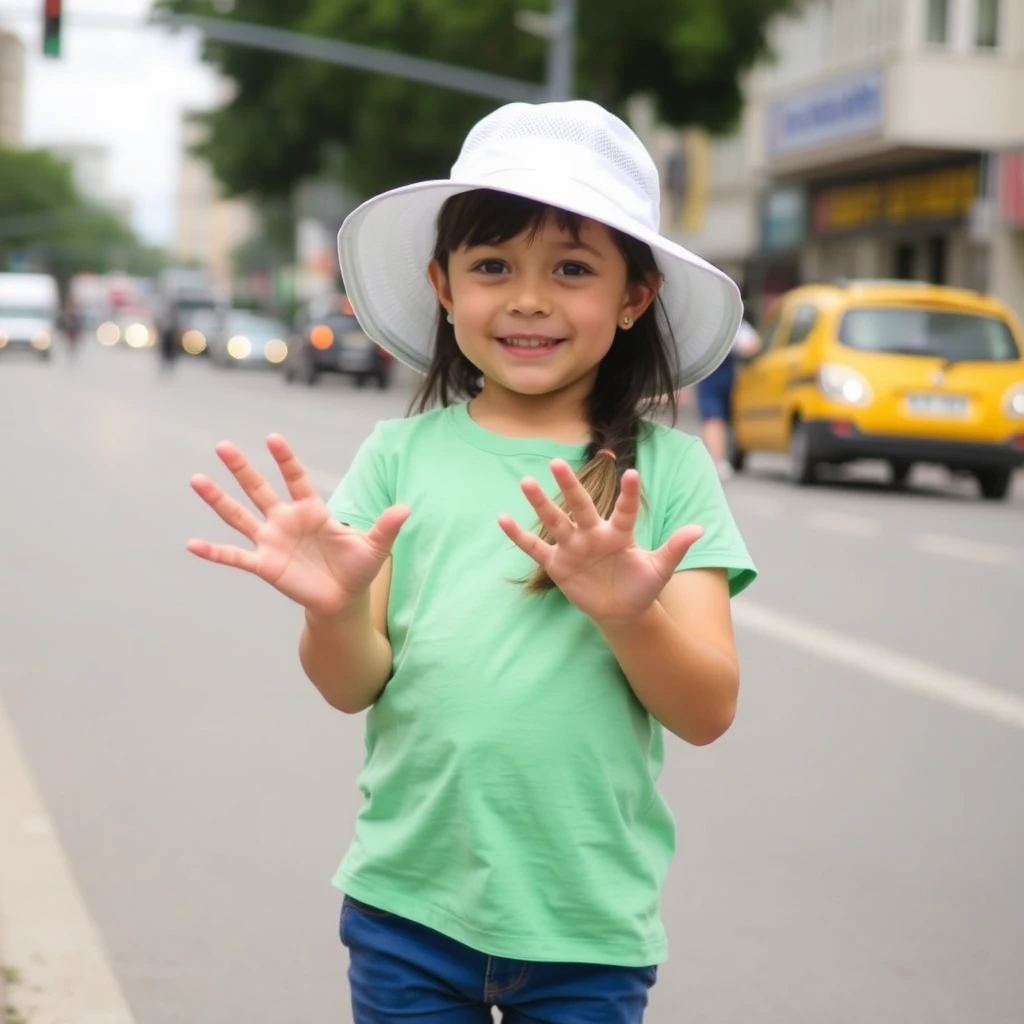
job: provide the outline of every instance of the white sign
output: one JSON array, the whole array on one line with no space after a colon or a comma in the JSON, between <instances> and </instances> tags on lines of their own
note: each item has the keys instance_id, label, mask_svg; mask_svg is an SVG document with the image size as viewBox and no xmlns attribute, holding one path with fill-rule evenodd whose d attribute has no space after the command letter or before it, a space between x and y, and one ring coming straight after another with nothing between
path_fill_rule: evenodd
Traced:
<instances>
[{"instance_id":1,"label":"white sign","mask_svg":"<svg viewBox=\"0 0 1024 1024\"><path fill-rule=\"evenodd\" d=\"M769 157L776 158L880 131L883 124L883 99L884 73L880 68L835 81L815 89L802 92L772 103L767 109L765 131L766 148Z\"/></svg>"}]
</instances>

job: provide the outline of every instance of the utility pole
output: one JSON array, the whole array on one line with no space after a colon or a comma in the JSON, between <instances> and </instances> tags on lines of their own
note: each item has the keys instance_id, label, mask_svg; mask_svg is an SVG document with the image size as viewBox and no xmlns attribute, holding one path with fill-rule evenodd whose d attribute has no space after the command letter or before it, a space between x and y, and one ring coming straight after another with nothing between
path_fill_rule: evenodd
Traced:
<instances>
[{"instance_id":1,"label":"utility pole","mask_svg":"<svg viewBox=\"0 0 1024 1024\"><path fill-rule=\"evenodd\" d=\"M549 100L565 100L574 97L575 63L575 45L577 18L577 0L553 0L550 14L542 14L532 11L519 11L515 17L516 25L523 31L548 41L545 98Z\"/></svg>"}]
</instances>

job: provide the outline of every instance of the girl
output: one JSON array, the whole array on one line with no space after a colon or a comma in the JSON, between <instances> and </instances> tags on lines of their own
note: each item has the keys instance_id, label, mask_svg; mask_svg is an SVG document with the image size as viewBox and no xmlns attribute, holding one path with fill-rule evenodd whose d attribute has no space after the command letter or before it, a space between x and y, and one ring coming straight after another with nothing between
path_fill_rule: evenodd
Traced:
<instances>
[{"instance_id":1,"label":"girl","mask_svg":"<svg viewBox=\"0 0 1024 1024\"><path fill-rule=\"evenodd\" d=\"M193 554L257 574L306 610L299 659L329 704L351 714L368 708L362 809L335 883L345 894L341 918L356 1022L488 1022L496 1005L507 1022L639 1022L667 947L657 903L674 845L673 817L655 785L663 762L663 728L696 745L713 742L733 720L739 683L728 599L753 580L754 568L727 508L713 463L700 441L642 418L660 398L710 372L728 350L740 319L739 291L727 277L658 234L658 172L627 125L592 103L576 102L502 107L471 130L450 179L404 187L368 201L345 221L338 242L350 298L367 334L426 375L413 416L379 423L327 505L282 437L267 439L291 499L283 501L236 447L224 443L216 450L261 515L230 498L206 476L192 480L197 493L255 546L245 549L192 540Z\"/></svg>"}]
</instances>

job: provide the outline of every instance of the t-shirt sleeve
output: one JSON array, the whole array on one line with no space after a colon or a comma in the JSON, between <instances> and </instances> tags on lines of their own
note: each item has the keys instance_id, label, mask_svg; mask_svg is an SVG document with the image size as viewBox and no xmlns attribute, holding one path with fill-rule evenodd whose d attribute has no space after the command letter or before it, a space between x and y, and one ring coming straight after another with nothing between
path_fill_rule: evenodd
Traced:
<instances>
[{"instance_id":1,"label":"t-shirt sleeve","mask_svg":"<svg viewBox=\"0 0 1024 1024\"><path fill-rule=\"evenodd\" d=\"M384 424L378 423L367 439L362 443L349 467L327 504L333 515L341 522L363 531L369 530L382 512L395 503L387 453Z\"/></svg>"},{"instance_id":2,"label":"t-shirt sleeve","mask_svg":"<svg viewBox=\"0 0 1024 1024\"><path fill-rule=\"evenodd\" d=\"M683 452L678 464L678 471L665 504L665 513L657 545L662 545L676 529L688 525L700 525L704 531L703 536L689 549L676 571L698 568L721 568L728 571L731 596L736 596L754 581L757 571L730 510L713 460L702 442L694 438Z\"/></svg>"}]
</instances>

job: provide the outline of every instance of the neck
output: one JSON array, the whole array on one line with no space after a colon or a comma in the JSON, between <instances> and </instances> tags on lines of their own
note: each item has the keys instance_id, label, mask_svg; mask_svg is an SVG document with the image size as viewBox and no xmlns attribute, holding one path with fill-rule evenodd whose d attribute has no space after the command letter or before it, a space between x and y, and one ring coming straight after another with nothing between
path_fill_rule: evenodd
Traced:
<instances>
[{"instance_id":1,"label":"neck","mask_svg":"<svg viewBox=\"0 0 1024 1024\"><path fill-rule=\"evenodd\" d=\"M473 417L480 425L509 436L541 436L565 443L585 443L590 441L590 430L585 411L585 405L591 382L582 387L578 383L558 391L535 395L517 393L491 381L485 381L482 392L469 403Z\"/></svg>"}]
</instances>

